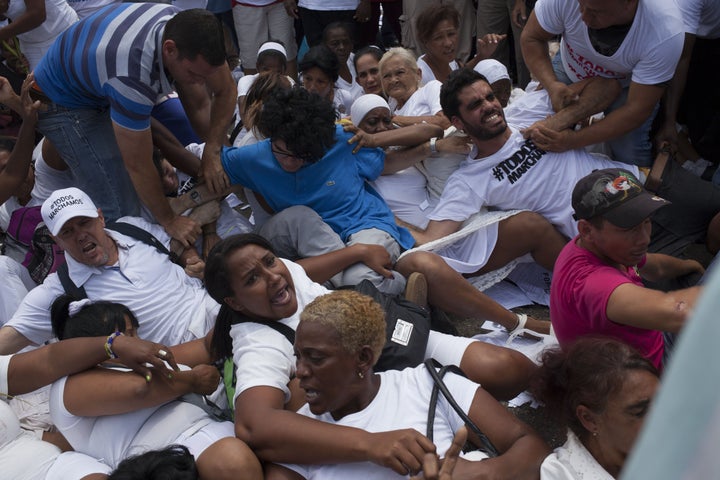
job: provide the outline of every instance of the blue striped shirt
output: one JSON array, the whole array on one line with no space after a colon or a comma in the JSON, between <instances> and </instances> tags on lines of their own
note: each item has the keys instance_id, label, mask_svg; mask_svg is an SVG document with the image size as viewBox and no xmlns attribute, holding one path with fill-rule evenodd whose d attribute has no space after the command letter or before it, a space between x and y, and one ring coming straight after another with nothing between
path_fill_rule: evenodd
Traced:
<instances>
[{"instance_id":1,"label":"blue striped shirt","mask_svg":"<svg viewBox=\"0 0 720 480\"><path fill-rule=\"evenodd\" d=\"M134 130L144 130L150 126L150 113L159 95L174 90L164 72L162 61L162 35L166 22L178 12L177 8L163 4L149 3L125 3L106 7L74 25L59 36L35 70L36 81L49 98L58 104L70 108L99 108L110 107L110 114L113 121L123 127Z\"/></svg>"}]
</instances>

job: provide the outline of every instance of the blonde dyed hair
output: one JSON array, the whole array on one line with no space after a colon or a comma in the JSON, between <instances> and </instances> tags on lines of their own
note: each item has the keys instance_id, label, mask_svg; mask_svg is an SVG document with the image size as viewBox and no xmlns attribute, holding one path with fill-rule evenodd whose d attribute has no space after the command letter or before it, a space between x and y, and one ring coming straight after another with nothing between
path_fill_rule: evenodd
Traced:
<instances>
[{"instance_id":1,"label":"blonde dyed hair","mask_svg":"<svg viewBox=\"0 0 720 480\"><path fill-rule=\"evenodd\" d=\"M351 290L338 290L317 298L306 307L300 316L301 323L311 322L335 329L340 339L340 344L346 352L353 354L359 351L363 346L368 345L372 349L375 363L378 359L385 343L386 330L385 313L381 306L370 297Z\"/></svg>"}]
</instances>

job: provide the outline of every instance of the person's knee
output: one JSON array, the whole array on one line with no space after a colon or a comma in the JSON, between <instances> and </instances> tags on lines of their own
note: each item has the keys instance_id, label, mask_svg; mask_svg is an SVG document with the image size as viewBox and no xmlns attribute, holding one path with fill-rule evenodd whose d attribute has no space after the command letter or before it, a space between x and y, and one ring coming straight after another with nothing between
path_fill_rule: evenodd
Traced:
<instances>
[{"instance_id":1,"label":"person's knee","mask_svg":"<svg viewBox=\"0 0 720 480\"><path fill-rule=\"evenodd\" d=\"M419 272L426 275L430 274L438 269L438 262L445 262L437 255L429 252L417 251L404 256L397 262L396 269L404 275L407 276L413 272Z\"/></svg>"},{"instance_id":2,"label":"person's knee","mask_svg":"<svg viewBox=\"0 0 720 480\"><path fill-rule=\"evenodd\" d=\"M198 457L197 462L200 478L223 480L234 480L238 479L259 480L263 478L262 468L258 459L249 447L238 438L228 437L215 442Z\"/></svg>"},{"instance_id":3,"label":"person's knee","mask_svg":"<svg viewBox=\"0 0 720 480\"><path fill-rule=\"evenodd\" d=\"M482 385L487 391L500 400L505 400L513 398L528 387L531 376L536 369L536 365L521 353L511 349L488 344L481 342L474 342L466 350L462 358L460 366L470 379Z\"/></svg>"}]
</instances>

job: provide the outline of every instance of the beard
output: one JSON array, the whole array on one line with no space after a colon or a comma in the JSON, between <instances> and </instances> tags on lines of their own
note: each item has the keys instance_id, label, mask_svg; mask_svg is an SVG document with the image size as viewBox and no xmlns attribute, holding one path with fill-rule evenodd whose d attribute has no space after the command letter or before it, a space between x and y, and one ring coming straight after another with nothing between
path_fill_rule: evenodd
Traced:
<instances>
[{"instance_id":1,"label":"beard","mask_svg":"<svg viewBox=\"0 0 720 480\"><path fill-rule=\"evenodd\" d=\"M503 121L491 127L484 126L483 124L475 125L466 121L463 119L465 133L479 140L491 140L503 134L508 127L504 117L504 113L501 108L499 111L493 112L487 116L497 113L502 119ZM487 117L486 115L483 119Z\"/></svg>"}]
</instances>

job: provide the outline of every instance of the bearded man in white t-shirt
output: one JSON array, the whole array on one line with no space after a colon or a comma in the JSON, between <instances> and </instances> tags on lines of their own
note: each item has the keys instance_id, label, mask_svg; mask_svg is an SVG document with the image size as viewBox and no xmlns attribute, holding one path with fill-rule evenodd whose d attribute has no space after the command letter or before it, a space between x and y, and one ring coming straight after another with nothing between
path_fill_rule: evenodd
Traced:
<instances>
[{"instance_id":1,"label":"bearded man in white t-shirt","mask_svg":"<svg viewBox=\"0 0 720 480\"><path fill-rule=\"evenodd\" d=\"M545 90L527 93L504 112L485 77L476 72L464 69L452 73L442 88L440 97L443 111L457 129L466 132L473 145L471 152L448 179L438 204L428 216L430 220L425 230L410 229L418 243L425 243L451 234L459 230L464 221L485 207L503 210L525 209L540 214L553 224L563 239L573 238L578 232L571 205L572 190L577 181L596 169L621 168L644 180L637 166L624 164L578 149L558 153L545 151L523 136L521 128L553 113L549 95ZM698 239L708 231L708 224L720 211L720 189L669 162L654 192L673 202L664 216L668 221L682 219L680 230L672 232L680 237ZM454 260L459 255L466 258L457 258L477 270L505 259L509 261L519 245L539 237L540 233L530 225L522 235L509 235L503 224L513 217L500 222L495 243L482 249L474 245L456 245L442 255ZM579 85L583 88L578 105L590 104L588 108L571 108L577 112L603 106L594 102L603 94L599 90L610 90L604 80L591 79ZM534 255L536 262L551 271L558 254L545 246L544 255ZM567 116L561 113L551 120L560 128L567 128ZM481 249L488 252L484 257L476 255ZM507 125L506 116L512 119L512 125ZM611 101L613 96L611 91L605 102Z\"/></svg>"}]
</instances>

